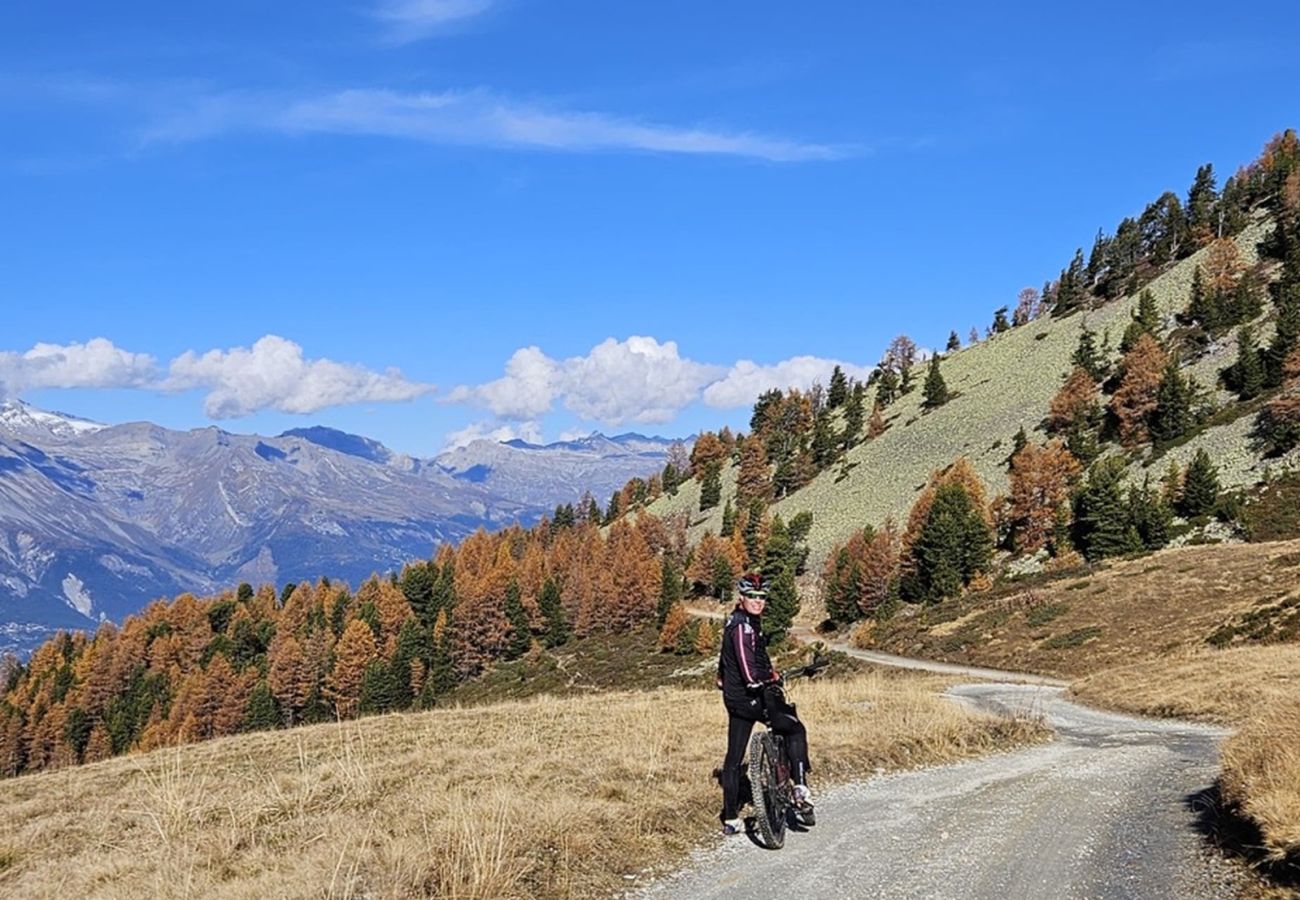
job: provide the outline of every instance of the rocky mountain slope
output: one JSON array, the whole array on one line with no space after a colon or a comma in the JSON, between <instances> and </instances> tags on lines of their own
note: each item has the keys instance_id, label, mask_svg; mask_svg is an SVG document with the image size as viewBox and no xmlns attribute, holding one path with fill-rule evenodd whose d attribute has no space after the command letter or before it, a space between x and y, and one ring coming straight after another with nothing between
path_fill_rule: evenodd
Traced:
<instances>
[{"instance_id":1,"label":"rocky mountain slope","mask_svg":"<svg viewBox=\"0 0 1300 900\"><path fill-rule=\"evenodd\" d=\"M146 423L106 426L12 402L0 405L0 649L30 649L56 627L89 627L101 619L118 620L159 596L208 592L240 582L280 584L325 575L353 583L428 555L439 542L457 540L479 527L497 528L517 520L529 523L558 503L577 500L584 488L610 492L629 478L661 469L670 441L626 436L543 447L479 443L426 461L403 456L370 439L323 428L298 429L276 437L233 434L211 427L181 433Z\"/></svg>"}]
</instances>

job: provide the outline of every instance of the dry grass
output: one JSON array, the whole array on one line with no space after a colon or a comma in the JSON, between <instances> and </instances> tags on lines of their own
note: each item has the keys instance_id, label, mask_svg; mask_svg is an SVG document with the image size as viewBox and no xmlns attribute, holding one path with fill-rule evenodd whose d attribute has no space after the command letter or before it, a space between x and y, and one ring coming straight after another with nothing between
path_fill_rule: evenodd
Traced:
<instances>
[{"instance_id":1,"label":"dry grass","mask_svg":"<svg viewBox=\"0 0 1300 900\"><path fill-rule=\"evenodd\" d=\"M1300 695L1300 645L1289 644L1216 650L1207 648L1183 651L1170 656L1105 670L1072 683L1072 693L1084 702L1138 714L1205 720L1239 727L1257 720L1262 710L1269 710Z\"/></svg>"},{"instance_id":2,"label":"dry grass","mask_svg":"<svg viewBox=\"0 0 1300 900\"><path fill-rule=\"evenodd\" d=\"M989 600L978 595L894 619L875 631L879 647L891 652L997 668L1023 669L1070 678L1084 677L1103 670L1146 660L1163 660L1206 645L1209 637L1255 613L1300 595L1300 540L1276 543L1197 546L1167 550L1145 557L1112 563L1092 573L1058 579L1024 591L1021 604L1013 596Z\"/></svg>"},{"instance_id":3,"label":"dry grass","mask_svg":"<svg viewBox=\"0 0 1300 900\"><path fill-rule=\"evenodd\" d=\"M1266 850L1276 859L1290 859L1300 870L1300 699L1293 691L1291 696L1272 705L1242 728L1224 747L1222 762L1223 770L1220 783L1223 797L1258 825L1263 836Z\"/></svg>"},{"instance_id":4,"label":"dry grass","mask_svg":"<svg viewBox=\"0 0 1300 900\"><path fill-rule=\"evenodd\" d=\"M0 831L0 892L7 896L179 897L579 897L614 894L651 868L671 863L712 832L719 794L709 774L724 750L725 720L715 691L664 690L558 699L545 697L490 706L373 718L284 732L247 735L0 782L5 815ZM817 778L823 783L887 768L909 767L979 754L1041 737L1037 724L971 716L935 694L944 682L935 678L870 675L846 681L800 684L797 699L810 730Z\"/></svg>"}]
</instances>

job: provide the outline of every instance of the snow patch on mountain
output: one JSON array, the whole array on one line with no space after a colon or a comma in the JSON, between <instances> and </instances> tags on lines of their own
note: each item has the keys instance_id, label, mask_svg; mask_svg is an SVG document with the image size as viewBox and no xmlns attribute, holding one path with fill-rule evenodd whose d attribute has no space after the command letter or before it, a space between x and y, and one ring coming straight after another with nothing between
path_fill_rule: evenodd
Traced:
<instances>
[{"instance_id":1,"label":"snow patch on mountain","mask_svg":"<svg viewBox=\"0 0 1300 900\"><path fill-rule=\"evenodd\" d=\"M93 602L89 592L82 581L74 573L68 573L61 583L64 596L68 604L84 616L90 617L93 607Z\"/></svg>"}]
</instances>

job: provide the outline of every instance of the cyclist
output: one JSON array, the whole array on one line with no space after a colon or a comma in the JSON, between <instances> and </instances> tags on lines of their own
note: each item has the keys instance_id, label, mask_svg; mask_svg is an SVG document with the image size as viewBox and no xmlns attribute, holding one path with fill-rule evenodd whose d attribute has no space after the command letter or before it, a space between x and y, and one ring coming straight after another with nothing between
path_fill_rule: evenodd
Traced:
<instances>
[{"instance_id":1,"label":"cyclist","mask_svg":"<svg viewBox=\"0 0 1300 900\"><path fill-rule=\"evenodd\" d=\"M809 768L805 728L791 704L785 702L779 691L766 691L767 687L781 684L781 676L772 665L766 650L767 638L762 634L761 619L766 603L766 592L760 575L747 573L737 582L738 604L724 625L716 684L721 689L728 716L728 745L721 775L723 802L721 817L724 835L734 835L743 831L743 824L738 817L744 753L755 722L764 720L773 732L783 735L793 767L796 812L802 817L812 812L811 792L805 781Z\"/></svg>"}]
</instances>

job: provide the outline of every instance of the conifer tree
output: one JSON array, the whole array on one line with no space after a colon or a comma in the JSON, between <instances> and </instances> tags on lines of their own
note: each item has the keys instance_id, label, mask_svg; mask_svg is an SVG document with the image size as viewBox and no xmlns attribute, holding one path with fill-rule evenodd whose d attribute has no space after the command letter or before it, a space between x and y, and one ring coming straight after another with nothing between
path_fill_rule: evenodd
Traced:
<instances>
[{"instance_id":1,"label":"conifer tree","mask_svg":"<svg viewBox=\"0 0 1300 900\"><path fill-rule=\"evenodd\" d=\"M244 723L244 730L249 731L269 730L277 728L281 723L280 715L273 696L267 683L264 679L257 682L250 696Z\"/></svg>"},{"instance_id":2,"label":"conifer tree","mask_svg":"<svg viewBox=\"0 0 1300 900\"><path fill-rule=\"evenodd\" d=\"M765 611L763 625L764 633L769 636L773 642L779 642L784 639L794 618L800 607L793 566L788 566L783 568L769 584L767 591L767 606Z\"/></svg>"},{"instance_id":3,"label":"conifer tree","mask_svg":"<svg viewBox=\"0 0 1300 900\"><path fill-rule=\"evenodd\" d=\"M378 657L374 634L370 626L360 619L354 619L346 628L336 648L336 660L328 684L328 692L340 717L349 718L356 712L367 667Z\"/></svg>"},{"instance_id":4,"label":"conifer tree","mask_svg":"<svg viewBox=\"0 0 1300 900\"><path fill-rule=\"evenodd\" d=\"M933 410L947 403L949 399L949 393L939 367L939 358L937 354L931 357L930 365L924 385L922 407L927 410Z\"/></svg>"},{"instance_id":5,"label":"conifer tree","mask_svg":"<svg viewBox=\"0 0 1300 900\"><path fill-rule=\"evenodd\" d=\"M433 630L429 669L423 690L430 697L448 692L457 685L452 648L454 643L449 611L444 608L437 615Z\"/></svg>"},{"instance_id":6,"label":"conifer tree","mask_svg":"<svg viewBox=\"0 0 1300 900\"><path fill-rule=\"evenodd\" d=\"M973 345L979 342L979 334L978 329L973 325L968 334L968 345Z\"/></svg>"},{"instance_id":7,"label":"conifer tree","mask_svg":"<svg viewBox=\"0 0 1300 900\"><path fill-rule=\"evenodd\" d=\"M991 329L993 334L1000 334L1011 329L1011 324L1007 317L1008 307L1004 306L995 310L993 323Z\"/></svg>"},{"instance_id":8,"label":"conifer tree","mask_svg":"<svg viewBox=\"0 0 1300 900\"><path fill-rule=\"evenodd\" d=\"M1176 356L1171 356L1166 366L1157 392L1156 407L1152 414L1150 429L1153 438L1160 441L1169 441L1177 439L1189 431L1195 423L1192 407L1193 391L1190 382L1182 375Z\"/></svg>"},{"instance_id":9,"label":"conifer tree","mask_svg":"<svg viewBox=\"0 0 1300 900\"><path fill-rule=\"evenodd\" d=\"M830 420L830 416L827 410L823 410L816 416L811 450L814 467L819 471L824 470L834 462L838 454L836 436Z\"/></svg>"},{"instance_id":10,"label":"conifer tree","mask_svg":"<svg viewBox=\"0 0 1300 900\"><path fill-rule=\"evenodd\" d=\"M1217 235L1217 211L1218 199L1217 188L1212 165L1208 163L1198 168L1194 182L1189 191L1186 206L1187 223L1192 239L1196 246L1204 246Z\"/></svg>"},{"instance_id":11,"label":"conifer tree","mask_svg":"<svg viewBox=\"0 0 1300 900\"><path fill-rule=\"evenodd\" d=\"M1248 400L1260 395L1265 388L1266 375L1259 350L1255 345L1253 330L1249 324L1241 326L1238 332L1237 349L1237 359L1232 369L1232 378L1239 396L1243 400Z\"/></svg>"},{"instance_id":12,"label":"conifer tree","mask_svg":"<svg viewBox=\"0 0 1300 900\"><path fill-rule=\"evenodd\" d=\"M888 406L896 400L900 393L900 385L899 376L891 369L882 369L876 381L876 403L882 406Z\"/></svg>"},{"instance_id":13,"label":"conifer tree","mask_svg":"<svg viewBox=\"0 0 1300 900\"><path fill-rule=\"evenodd\" d=\"M844 422L844 428L841 440L843 448L847 450L856 444L861 434L864 418L865 388L860 382L855 384L845 407ZM884 376L877 385L877 395L883 388Z\"/></svg>"},{"instance_id":14,"label":"conifer tree","mask_svg":"<svg viewBox=\"0 0 1300 900\"><path fill-rule=\"evenodd\" d=\"M1220 488L1217 469L1204 449L1200 447L1194 456L1186 471L1180 504L1181 512L1188 517L1194 517L1209 514L1217 505Z\"/></svg>"},{"instance_id":15,"label":"conifer tree","mask_svg":"<svg viewBox=\"0 0 1300 900\"><path fill-rule=\"evenodd\" d=\"M1076 500L1075 521L1075 542L1089 561L1127 553L1134 549L1129 535L1130 525L1127 506L1121 487L1124 471L1124 460L1116 456L1096 461L1089 469L1087 483Z\"/></svg>"},{"instance_id":16,"label":"conifer tree","mask_svg":"<svg viewBox=\"0 0 1300 900\"><path fill-rule=\"evenodd\" d=\"M549 648L556 648L566 643L570 635L570 630L565 619L560 590L554 578L548 577L545 581L539 596L538 603L544 629L544 643Z\"/></svg>"},{"instance_id":17,"label":"conifer tree","mask_svg":"<svg viewBox=\"0 0 1300 900\"><path fill-rule=\"evenodd\" d=\"M504 650L504 658L508 660L516 659L524 655L531 646L531 631L526 610L523 605L520 588L517 581L512 580L506 590L504 601L504 612L510 628L509 637Z\"/></svg>"},{"instance_id":18,"label":"conifer tree","mask_svg":"<svg viewBox=\"0 0 1300 900\"><path fill-rule=\"evenodd\" d=\"M382 659L377 659L370 662L364 670L359 698L357 705L357 711L363 714L378 713L388 711L397 707L396 698L397 693L391 667Z\"/></svg>"},{"instance_id":19,"label":"conifer tree","mask_svg":"<svg viewBox=\"0 0 1300 900\"><path fill-rule=\"evenodd\" d=\"M720 536L724 538L730 538L734 532L736 519L735 511L732 504L731 498L728 498L724 506L720 528Z\"/></svg>"},{"instance_id":20,"label":"conifer tree","mask_svg":"<svg viewBox=\"0 0 1300 900\"><path fill-rule=\"evenodd\" d=\"M771 496L772 488L768 457L763 442L752 435L745 443L741 453L736 485L737 502L748 504L757 499L766 503Z\"/></svg>"},{"instance_id":21,"label":"conifer tree","mask_svg":"<svg viewBox=\"0 0 1300 900\"><path fill-rule=\"evenodd\" d=\"M1081 331L1078 345L1072 357L1073 364L1085 370L1094 382L1101 382L1107 374L1107 368L1102 357L1099 353L1096 344L1096 334L1087 328L1085 324Z\"/></svg>"},{"instance_id":22,"label":"conifer tree","mask_svg":"<svg viewBox=\"0 0 1300 900\"><path fill-rule=\"evenodd\" d=\"M390 675L393 693L393 707L401 709L408 708L414 699L416 689L412 682L413 663L423 664L423 660L427 653L430 632L414 619L408 619L400 628L390 663Z\"/></svg>"},{"instance_id":23,"label":"conifer tree","mask_svg":"<svg viewBox=\"0 0 1300 900\"><path fill-rule=\"evenodd\" d=\"M662 627L669 610L676 604L680 603L683 597L683 583L682 574L671 554L663 553L661 561L661 582L659 600L656 610L656 626Z\"/></svg>"},{"instance_id":24,"label":"conifer tree","mask_svg":"<svg viewBox=\"0 0 1300 900\"><path fill-rule=\"evenodd\" d=\"M1119 434L1122 444L1131 445L1148 440L1150 420L1157 407L1157 399L1168 361L1165 352L1151 335L1143 334L1123 359L1121 382L1111 400L1111 409L1119 425Z\"/></svg>"},{"instance_id":25,"label":"conifer tree","mask_svg":"<svg viewBox=\"0 0 1300 900\"><path fill-rule=\"evenodd\" d=\"M1129 520L1137 532L1145 549L1154 551L1164 546L1169 542L1169 531L1173 516L1172 511L1159 491L1152 490L1148 475L1141 487L1131 486L1129 492Z\"/></svg>"},{"instance_id":26,"label":"conifer tree","mask_svg":"<svg viewBox=\"0 0 1300 900\"><path fill-rule=\"evenodd\" d=\"M961 342L956 330L951 330L946 345L946 352L952 352L961 348Z\"/></svg>"},{"instance_id":27,"label":"conifer tree","mask_svg":"<svg viewBox=\"0 0 1300 900\"><path fill-rule=\"evenodd\" d=\"M848 379L839 364L834 366L830 381L826 404L828 409L834 409L843 405L848 400L849 388Z\"/></svg>"},{"instance_id":28,"label":"conifer tree","mask_svg":"<svg viewBox=\"0 0 1300 900\"><path fill-rule=\"evenodd\" d=\"M621 492L615 491L611 496L603 517L603 524L608 525L613 523L622 513L622 499Z\"/></svg>"},{"instance_id":29,"label":"conifer tree","mask_svg":"<svg viewBox=\"0 0 1300 900\"><path fill-rule=\"evenodd\" d=\"M1009 464L1019 452L1025 448L1029 442L1028 435L1022 423L1013 437L1013 448L1008 460Z\"/></svg>"},{"instance_id":30,"label":"conifer tree","mask_svg":"<svg viewBox=\"0 0 1300 900\"><path fill-rule=\"evenodd\" d=\"M720 500L722 491L721 482L721 464L713 460L705 466L701 483L700 502L700 511L703 512L716 506Z\"/></svg>"},{"instance_id":31,"label":"conifer tree","mask_svg":"<svg viewBox=\"0 0 1300 900\"><path fill-rule=\"evenodd\" d=\"M992 535L985 520L962 484L953 482L938 485L918 539L912 549L915 566L910 575L910 593L917 598L930 602L957 595L975 574L987 568L992 550Z\"/></svg>"}]
</instances>

